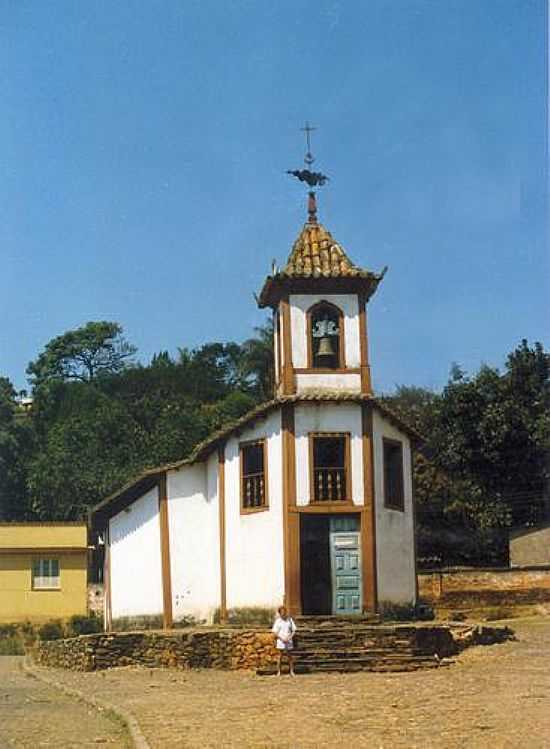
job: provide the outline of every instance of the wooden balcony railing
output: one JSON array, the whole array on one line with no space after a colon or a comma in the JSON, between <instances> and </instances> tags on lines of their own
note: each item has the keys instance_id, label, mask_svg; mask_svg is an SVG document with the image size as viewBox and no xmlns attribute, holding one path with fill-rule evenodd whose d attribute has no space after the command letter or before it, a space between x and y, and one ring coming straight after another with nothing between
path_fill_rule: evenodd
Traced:
<instances>
[{"instance_id":1,"label":"wooden balcony railing","mask_svg":"<svg viewBox=\"0 0 550 749\"><path fill-rule=\"evenodd\" d=\"M315 501L321 502L340 501L344 501L349 498L346 495L346 473L345 468L314 468L314 495Z\"/></svg>"},{"instance_id":2,"label":"wooden balcony railing","mask_svg":"<svg viewBox=\"0 0 550 749\"><path fill-rule=\"evenodd\" d=\"M264 472L252 474L243 477L243 504L245 508L262 507L265 503L265 489Z\"/></svg>"}]
</instances>

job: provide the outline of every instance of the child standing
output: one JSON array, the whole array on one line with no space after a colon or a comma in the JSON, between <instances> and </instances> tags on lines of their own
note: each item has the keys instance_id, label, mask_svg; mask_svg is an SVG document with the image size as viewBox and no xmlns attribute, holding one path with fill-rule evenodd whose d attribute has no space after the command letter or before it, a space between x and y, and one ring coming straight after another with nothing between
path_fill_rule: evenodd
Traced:
<instances>
[{"instance_id":1,"label":"child standing","mask_svg":"<svg viewBox=\"0 0 550 749\"><path fill-rule=\"evenodd\" d=\"M297 628L293 620L288 614L287 609L282 605L278 610L278 614L273 625L272 630L275 637L275 645L278 651L278 667L277 676L281 676L281 663L283 654L285 654L289 663L289 672L291 676L295 676L294 667L294 659L292 652L294 646L293 642L293 638Z\"/></svg>"}]
</instances>

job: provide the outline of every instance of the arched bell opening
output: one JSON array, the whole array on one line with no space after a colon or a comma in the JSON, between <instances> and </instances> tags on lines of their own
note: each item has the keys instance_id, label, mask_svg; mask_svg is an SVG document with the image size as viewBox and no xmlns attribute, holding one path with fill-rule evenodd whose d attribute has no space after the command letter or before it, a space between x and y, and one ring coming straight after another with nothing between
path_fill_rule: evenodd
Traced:
<instances>
[{"instance_id":1,"label":"arched bell opening","mask_svg":"<svg viewBox=\"0 0 550 749\"><path fill-rule=\"evenodd\" d=\"M308 367L314 369L341 369L345 368L344 353L344 319L342 311L334 305L325 300L314 305L308 312Z\"/></svg>"}]
</instances>

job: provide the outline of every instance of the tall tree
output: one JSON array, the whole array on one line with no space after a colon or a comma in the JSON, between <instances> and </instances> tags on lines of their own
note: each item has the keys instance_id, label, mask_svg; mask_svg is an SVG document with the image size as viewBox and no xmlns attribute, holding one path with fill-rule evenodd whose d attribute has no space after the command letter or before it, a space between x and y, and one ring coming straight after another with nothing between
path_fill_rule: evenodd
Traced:
<instances>
[{"instance_id":1,"label":"tall tree","mask_svg":"<svg viewBox=\"0 0 550 749\"><path fill-rule=\"evenodd\" d=\"M125 340L122 328L118 323L103 321L98 322L90 322L79 328L69 331L51 340L37 359L29 364L27 371L31 382L35 388L53 380L68 380L91 381L104 374L113 374L121 371L127 366L137 349Z\"/></svg>"}]
</instances>

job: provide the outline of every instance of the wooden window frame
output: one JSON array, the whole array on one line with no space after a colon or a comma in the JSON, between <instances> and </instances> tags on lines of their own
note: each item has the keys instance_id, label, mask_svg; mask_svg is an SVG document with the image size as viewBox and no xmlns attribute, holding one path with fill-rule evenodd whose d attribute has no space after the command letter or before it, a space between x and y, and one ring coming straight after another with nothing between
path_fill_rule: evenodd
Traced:
<instances>
[{"instance_id":1,"label":"wooden window frame","mask_svg":"<svg viewBox=\"0 0 550 749\"><path fill-rule=\"evenodd\" d=\"M351 434L348 432L313 432L308 434L309 442L309 496L310 504L316 507L343 506L349 506L353 505L351 467ZM345 442L344 451L345 468L346 472L345 490L346 498L341 500L315 500L314 447L314 440L317 438L343 438Z\"/></svg>"},{"instance_id":2,"label":"wooden window frame","mask_svg":"<svg viewBox=\"0 0 550 749\"><path fill-rule=\"evenodd\" d=\"M34 556L31 560L31 587L32 591L61 591L61 566L59 557L45 556ZM45 561L53 562L52 561L57 562L58 574L55 578L51 575L47 577L58 580L57 584L43 585L35 585L35 578L44 578L47 576L39 575L35 576L35 565Z\"/></svg>"},{"instance_id":3,"label":"wooden window frame","mask_svg":"<svg viewBox=\"0 0 550 749\"><path fill-rule=\"evenodd\" d=\"M245 515L252 514L269 510L269 495L268 472L268 447L267 438L261 438L239 442L239 470L240 488L239 492L240 498L240 514ZM244 502L243 484L244 476L244 470L243 450L248 447L260 444L263 446L264 500L264 504L256 507L245 507Z\"/></svg>"},{"instance_id":4,"label":"wooden window frame","mask_svg":"<svg viewBox=\"0 0 550 749\"><path fill-rule=\"evenodd\" d=\"M404 449L404 445L402 441L385 437L382 437L382 465L384 508L405 513L405 490ZM386 458L386 446L394 448L398 447L401 455L400 488L400 502L391 502L388 496L388 487L387 474L388 468Z\"/></svg>"},{"instance_id":5,"label":"wooden window frame","mask_svg":"<svg viewBox=\"0 0 550 749\"><path fill-rule=\"evenodd\" d=\"M345 343L344 314L342 309L336 305L325 300L321 300L311 306L306 312L307 326L307 370L312 373L340 373L346 370ZM339 346L338 366L335 368L327 368L315 367L314 363L312 339L312 331L313 327L312 320L313 315L319 307L330 307L338 314Z\"/></svg>"}]
</instances>

